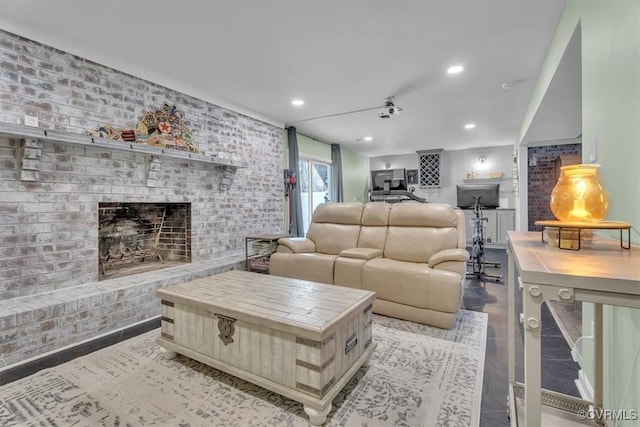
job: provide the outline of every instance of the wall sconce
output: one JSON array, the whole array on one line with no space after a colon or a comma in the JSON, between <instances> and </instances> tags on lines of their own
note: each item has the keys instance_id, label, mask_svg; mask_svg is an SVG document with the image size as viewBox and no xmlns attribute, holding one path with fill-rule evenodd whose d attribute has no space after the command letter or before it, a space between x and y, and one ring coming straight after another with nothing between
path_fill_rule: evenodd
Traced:
<instances>
[{"instance_id":1,"label":"wall sconce","mask_svg":"<svg viewBox=\"0 0 640 427\"><path fill-rule=\"evenodd\" d=\"M557 183L552 191L550 198L550 208L555 217L560 221L569 221L594 223L599 222L606 218L609 210L609 196L607 191L602 185L599 179L599 171L600 165L592 164L580 164L560 167L561 173Z\"/></svg>"},{"instance_id":2,"label":"wall sconce","mask_svg":"<svg viewBox=\"0 0 640 427\"><path fill-rule=\"evenodd\" d=\"M486 156L483 155L478 158L478 160L480 164L484 164L485 163L487 159Z\"/></svg>"}]
</instances>

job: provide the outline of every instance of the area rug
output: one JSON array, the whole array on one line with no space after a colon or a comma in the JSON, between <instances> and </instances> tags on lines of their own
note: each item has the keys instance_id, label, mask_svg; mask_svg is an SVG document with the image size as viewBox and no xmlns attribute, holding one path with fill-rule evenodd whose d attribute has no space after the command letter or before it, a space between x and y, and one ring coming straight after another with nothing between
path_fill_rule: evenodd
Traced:
<instances>
[{"instance_id":1,"label":"area rug","mask_svg":"<svg viewBox=\"0 0 640 427\"><path fill-rule=\"evenodd\" d=\"M160 330L155 330L0 387L0 426L184 426L309 426L308 419L300 404L180 355L172 360L166 360L155 340ZM369 368L361 368L336 398L325 425L330 426L479 426L487 324L487 314L461 310L454 329L444 330L410 322L374 315L373 335L377 345Z\"/></svg>"}]
</instances>

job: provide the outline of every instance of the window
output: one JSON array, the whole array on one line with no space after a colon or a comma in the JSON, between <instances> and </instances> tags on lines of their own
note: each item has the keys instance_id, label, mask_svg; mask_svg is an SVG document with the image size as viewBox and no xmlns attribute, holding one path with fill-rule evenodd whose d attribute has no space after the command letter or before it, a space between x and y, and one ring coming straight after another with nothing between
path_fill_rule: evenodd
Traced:
<instances>
[{"instance_id":1,"label":"window","mask_svg":"<svg viewBox=\"0 0 640 427\"><path fill-rule=\"evenodd\" d=\"M417 151L419 158L419 186L426 189L439 188L441 187L440 171L440 162L442 149L430 150Z\"/></svg>"},{"instance_id":2,"label":"window","mask_svg":"<svg viewBox=\"0 0 640 427\"><path fill-rule=\"evenodd\" d=\"M331 201L330 188L330 164L319 161L300 158L299 165L300 175L298 181L300 186L304 233L307 233L313 212L319 204Z\"/></svg>"}]
</instances>

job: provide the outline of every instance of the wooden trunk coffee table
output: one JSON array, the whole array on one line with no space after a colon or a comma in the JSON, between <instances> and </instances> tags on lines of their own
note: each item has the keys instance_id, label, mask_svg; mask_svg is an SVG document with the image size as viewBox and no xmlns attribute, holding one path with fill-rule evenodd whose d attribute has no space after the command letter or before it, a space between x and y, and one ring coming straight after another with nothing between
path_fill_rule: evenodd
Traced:
<instances>
[{"instance_id":1,"label":"wooden trunk coffee table","mask_svg":"<svg viewBox=\"0 0 640 427\"><path fill-rule=\"evenodd\" d=\"M156 291L162 302L161 338L156 339L168 358L173 358L178 353L302 403L311 423L317 425L323 424L332 407L331 402L346 383L360 367L368 362L375 348L372 338L372 304L376 297L375 292L235 270L185 283Z\"/></svg>"}]
</instances>

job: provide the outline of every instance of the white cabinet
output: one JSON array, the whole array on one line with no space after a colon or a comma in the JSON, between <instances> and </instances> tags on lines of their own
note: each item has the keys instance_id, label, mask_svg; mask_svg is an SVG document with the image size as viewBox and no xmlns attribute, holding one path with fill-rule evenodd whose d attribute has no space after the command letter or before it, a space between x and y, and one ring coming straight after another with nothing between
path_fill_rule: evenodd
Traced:
<instances>
[{"instance_id":1,"label":"white cabinet","mask_svg":"<svg viewBox=\"0 0 640 427\"><path fill-rule=\"evenodd\" d=\"M483 217L487 219L484 222L485 226L484 233L485 244L488 245L495 244L497 240L497 216L495 210L486 210L486 209L482 211Z\"/></svg>"},{"instance_id":2,"label":"white cabinet","mask_svg":"<svg viewBox=\"0 0 640 427\"><path fill-rule=\"evenodd\" d=\"M482 215L486 220L483 222L484 228L483 232L486 246L497 246L501 247L507 245L507 231L515 229L515 209L483 209ZM471 245L475 222L475 215L473 210L463 210L465 215L466 244Z\"/></svg>"},{"instance_id":3,"label":"white cabinet","mask_svg":"<svg viewBox=\"0 0 640 427\"><path fill-rule=\"evenodd\" d=\"M495 211L497 218L496 226L497 232L497 238L496 243L502 245L507 245L507 232L515 230L515 210L510 209L508 210L504 210L500 209Z\"/></svg>"}]
</instances>

